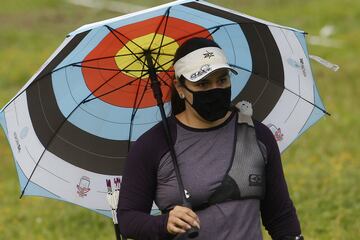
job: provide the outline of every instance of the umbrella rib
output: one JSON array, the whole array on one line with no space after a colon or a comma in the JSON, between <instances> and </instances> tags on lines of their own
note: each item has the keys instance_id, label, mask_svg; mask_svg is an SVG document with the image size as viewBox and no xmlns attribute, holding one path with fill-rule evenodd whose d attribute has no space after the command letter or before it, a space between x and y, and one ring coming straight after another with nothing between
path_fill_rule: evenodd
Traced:
<instances>
[{"instance_id":1,"label":"umbrella rib","mask_svg":"<svg viewBox=\"0 0 360 240\"><path fill-rule=\"evenodd\" d=\"M268 54L267 54L265 45L262 39L260 34L259 33L257 27L256 29L256 25L252 25L261 43L262 48L264 53L267 65L267 78L265 79L269 79L270 77L269 63L268 59ZM254 103L255 106L257 102L260 98L261 98L264 92L269 84L269 83L267 80L265 86L263 86L261 92L257 97Z\"/></svg>"},{"instance_id":2,"label":"umbrella rib","mask_svg":"<svg viewBox=\"0 0 360 240\"><path fill-rule=\"evenodd\" d=\"M67 65L54 70L50 72L46 73L41 76L39 76L32 81L29 85L15 96L11 101L7 103L5 107L2 109L4 109L15 101L19 96L23 94L26 90L27 89L35 83L49 75L62 69L67 67L71 65L72 64L68 65Z\"/></svg>"},{"instance_id":3,"label":"umbrella rib","mask_svg":"<svg viewBox=\"0 0 360 240\"><path fill-rule=\"evenodd\" d=\"M170 8L169 7L166 15L166 17L164 29L162 36L161 42L160 44L160 48L158 50L155 62L157 62L157 61L159 58L161 50L163 44L166 31L169 17L170 12Z\"/></svg>"},{"instance_id":4,"label":"umbrella rib","mask_svg":"<svg viewBox=\"0 0 360 240\"><path fill-rule=\"evenodd\" d=\"M45 168L41 166L38 166L38 168L40 168L45 171L59 179L67 183L71 183L69 181L59 176ZM34 158L30 152L28 147L25 144L25 149L28 155L32 161L33 162L36 164L36 162ZM52 192L52 194L56 195L57 196L56 194Z\"/></svg>"},{"instance_id":5,"label":"umbrella rib","mask_svg":"<svg viewBox=\"0 0 360 240\"><path fill-rule=\"evenodd\" d=\"M267 70L268 68L267 74L267 78L265 78L267 83L267 84L264 88L263 93L267 87L268 83L272 83L280 87L281 87L295 95L305 101L317 108L321 110L324 113L330 116L330 112L329 114L325 109L323 109L310 101L304 98L300 95L285 87L285 84L284 86L280 86L277 82L273 81L270 81L270 72L268 58L268 53L266 52L266 48L264 44L263 40L261 37L255 24L254 23L254 28L261 42L262 46L264 50L265 55L267 64ZM257 75L257 76L262 78L264 77L258 76L260 75L254 74ZM262 94L261 94L258 99L260 98ZM249 72L251 72L250 70Z\"/></svg>"},{"instance_id":6,"label":"umbrella rib","mask_svg":"<svg viewBox=\"0 0 360 240\"><path fill-rule=\"evenodd\" d=\"M156 69L154 70L163 69L162 71L160 72L165 71L169 71L168 70L164 70L163 68L163 66L164 66L172 62L173 62L174 58L168 61L163 64L158 64L158 67L154 68Z\"/></svg>"},{"instance_id":7,"label":"umbrella rib","mask_svg":"<svg viewBox=\"0 0 360 240\"><path fill-rule=\"evenodd\" d=\"M112 71L120 72L124 70L109 68L98 67L90 66L75 64L70 65L72 66L82 68L86 68L99 70Z\"/></svg>"},{"instance_id":8,"label":"umbrella rib","mask_svg":"<svg viewBox=\"0 0 360 240\"><path fill-rule=\"evenodd\" d=\"M149 77L145 85L143 93L141 96L141 98L135 110L134 117L136 113L140 107L140 103L141 103L145 95L145 93L148 89L149 84L150 80L150 79Z\"/></svg>"},{"instance_id":9,"label":"umbrella rib","mask_svg":"<svg viewBox=\"0 0 360 240\"><path fill-rule=\"evenodd\" d=\"M174 57L175 55L174 54L164 53L159 53L159 55L164 56L169 56Z\"/></svg>"},{"instance_id":10,"label":"umbrella rib","mask_svg":"<svg viewBox=\"0 0 360 240\"><path fill-rule=\"evenodd\" d=\"M270 71L269 60L268 53L265 51L267 50L264 43L263 39L262 39L260 34L256 26L257 25L253 25L254 28L256 33L257 34L262 46L266 60L267 66L267 77L269 80L270 76Z\"/></svg>"},{"instance_id":11,"label":"umbrella rib","mask_svg":"<svg viewBox=\"0 0 360 240\"><path fill-rule=\"evenodd\" d=\"M44 78L49 75L70 66L78 67L80 66L76 64L83 63L81 62L77 62L75 63L67 64L67 65L60 67L51 71L38 76L38 77L35 78L33 82L31 82L27 88L28 88L31 86ZM7 106L14 102L20 95L26 91L26 89L25 89L20 92L19 92L17 96L15 97L8 103L5 105ZM123 71L128 67L137 61L139 59L135 59L132 63L127 66L122 70L120 71ZM173 56L175 55L169 54L161 54L164 55L169 56ZM128 70L131 71L142 71L140 70ZM135 55L136 55L141 54L139 53L135 53ZM110 69L111 71L115 71L114 69ZM128 55L134 55L133 53L132 53ZM172 62L170 61L165 64ZM143 61L140 62L144 63ZM144 54L144 53L140 53L142 54ZM145 63L144 65L146 65Z\"/></svg>"},{"instance_id":12,"label":"umbrella rib","mask_svg":"<svg viewBox=\"0 0 360 240\"><path fill-rule=\"evenodd\" d=\"M154 37L153 37L151 42L149 46L149 49L151 49L153 43L160 28L164 20L165 19L166 19L165 28L166 28L167 21L170 13L170 8L172 7L167 8L167 9L155 31ZM163 36L164 38L164 33Z\"/></svg>"},{"instance_id":13,"label":"umbrella rib","mask_svg":"<svg viewBox=\"0 0 360 240\"><path fill-rule=\"evenodd\" d=\"M158 77L162 83L166 85L167 87L171 88L171 87L162 77L158 76Z\"/></svg>"},{"instance_id":14,"label":"umbrella rib","mask_svg":"<svg viewBox=\"0 0 360 240\"><path fill-rule=\"evenodd\" d=\"M134 82L135 82L145 76L148 73L144 73L146 74L143 74L139 77L135 79L134 79L127 83L121 86L111 90L112 91L109 91L98 96L94 97L88 99L83 101L85 103L89 102L102 97L112 93L121 89L122 88L132 84Z\"/></svg>"},{"instance_id":15,"label":"umbrella rib","mask_svg":"<svg viewBox=\"0 0 360 240\"><path fill-rule=\"evenodd\" d=\"M53 70L42 75L37 77L33 82L31 82L27 88L28 88L42 79L49 75L61 70L70 66L73 66L78 67L77 65L73 65L73 63L66 65L59 68ZM26 91L26 89L25 89L22 91L7 104L8 105L15 101L22 93ZM135 60L134 60L121 71L123 71L131 65L137 61Z\"/></svg>"},{"instance_id":16,"label":"umbrella rib","mask_svg":"<svg viewBox=\"0 0 360 240\"><path fill-rule=\"evenodd\" d=\"M194 32L190 34L186 35L174 40L167 43L160 47L162 47L167 46L171 44L175 44L174 43L187 38L193 35L194 35L207 31L218 28L234 25L238 25L238 23L229 23L227 24L223 24L215 26L205 29L199 30L201 31ZM153 49L151 50L156 50L160 48L159 46L158 48Z\"/></svg>"},{"instance_id":17,"label":"umbrella rib","mask_svg":"<svg viewBox=\"0 0 360 240\"><path fill-rule=\"evenodd\" d=\"M172 76L168 73L169 72L162 67L167 64L168 63L166 63L162 65L159 64L157 60L158 59L153 59L155 60L155 64L158 64L159 67L156 69L160 68L163 70L160 72L165 72L165 74L170 78L168 79L172 79ZM168 86L170 87L169 85L158 76L160 79L161 80ZM173 61L172 59L171 61Z\"/></svg>"},{"instance_id":18,"label":"umbrella rib","mask_svg":"<svg viewBox=\"0 0 360 240\"><path fill-rule=\"evenodd\" d=\"M102 70L117 71L124 72L137 71L139 70L128 70L126 69L137 61L135 60L134 60L122 69L111 69L96 67L89 66L85 66L74 64L70 66L80 67L89 68ZM143 56L142 54L141 58Z\"/></svg>"},{"instance_id":19,"label":"umbrella rib","mask_svg":"<svg viewBox=\"0 0 360 240\"><path fill-rule=\"evenodd\" d=\"M141 97L137 105L137 106L134 104L133 110L130 123L130 127L128 141L128 152L130 149L131 138L132 136L133 124L134 118L144 97L145 95L145 93L147 89L148 84L150 80L150 78L149 77L145 85L143 93L141 96ZM137 102L133 102L135 103Z\"/></svg>"},{"instance_id":20,"label":"umbrella rib","mask_svg":"<svg viewBox=\"0 0 360 240\"><path fill-rule=\"evenodd\" d=\"M70 117L81 105L81 104L85 103L86 99L88 98L101 88L103 86L110 81L120 73L119 71L118 73L117 73L111 77L97 88L92 92L84 99L79 103L77 105L69 114L60 124L56 130L55 130L53 135L52 136L49 140L41 154L34 168L31 173L23 190L22 190L20 198L22 198L29 183L42 158L46 151L46 150L58 133L64 124Z\"/></svg>"},{"instance_id":21,"label":"umbrella rib","mask_svg":"<svg viewBox=\"0 0 360 240\"><path fill-rule=\"evenodd\" d=\"M267 50L264 43L262 38L261 37L257 28L256 25L252 25L261 43L261 46L263 50L267 66L267 78L265 79L269 79L270 77L270 72L269 59L268 54L266 50ZM254 103L254 107L259 99L260 99L267 88L268 84L269 86L269 81L266 81L266 83L264 87L263 85L261 92L256 99Z\"/></svg>"},{"instance_id":22,"label":"umbrella rib","mask_svg":"<svg viewBox=\"0 0 360 240\"><path fill-rule=\"evenodd\" d=\"M109 31L123 44L125 45L123 46L126 46L123 41L122 41L113 33L115 32L119 34L135 45L141 49L142 51L146 50L141 47L141 46L131 39L127 37L123 34L117 30L107 25L105 25L106 29L107 27Z\"/></svg>"},{"instance_id":23,"label":"umbrella rib","mask_svg":"<svg viewBox=\"0 0 360 240\"><path fill-rule=\"evenodd\" d=\"M295 105L293 107L287 118L285 119L284 123L288 123L287 122L290 118L293 113L298 105L298 104L300 100L300 98L298 98ZM298 74L298 80L300 83L300 77ZM300 96L300 93L299 94Z\"/></svg>"},{"instance_id":24,"label":"umbrella rib","mask_svg":"<svg viewBox=\"0 0 360 240\"><path fill-rule=\"evenodd\" d=\"M158 72L173 72L173 70L166 70L162 67L164 66L174 61L172 60L174 59L172 59L168 61L163 64L160 64L155 60L158 65L155 69L157 73ZM159 69L163 69L160 71L159 70Z\"/></svg>"},{"instance_id":25,"label":"umbrella rib","mask_svg":"<svg viewBox=\"0 0 360 240\"><path fill-rule=\"evenodd\" d=\"M149 77L145 85L143 93L141 96L140 100L138 104L135 108L134 115L135 116L137 112L140 107L140 105L145 95L145 93L148 89L148 85L150 81L150 79Z\"/></svg>"},{"instance_id":26,"label":"umbrella rib","mask_svg":"<svg viewBox=\"0 0 360 240\"><path fill-rule=\"evenodd\" d=\"M229 66L234 67L247 72L254 74L258 76L258 75L254 73L250 70L246 68L244 68L240 66L233 64L229 63Z\"/></svg>"},{"instance_id":27,"label":"umbrella rib","mask_svg":"<svg viewBox=\"0 0 360 240\"><path fill-rule=\"evenodd\" d=\"M82 68L86 68L100 70L110 71L123 72L142 72L142 70L124 69L126 68L122 69L106 68L90 66L74 64L71 66Z\"/></svg>"},{"instance_id":28,"label":"umbrella rib","mask_svg":"<svg viewBox=\"0 0 360 240\"><path fill-rule=\"evenodd\" d=\"M85 102L89 102L100 97L102 97L118 90L136 81L140 78L140 79L148 73L144 74L143 74L138 78L124 85L110 91L100 95L96 97L91 98L85 101ZM170 62L172 61L172 60L164 64L165 65ZM165 81L164 83L168 86L169 86ZM163 71L167 74L166 70ZM142 70L136 70L139 71L144 71ZM168 76L171 78L171 77L169 74ZM128 66L132 64L132 63L128 65ZM163 65L159 65L160 67ZM144 65L143 66L144 68Z\"/></svg>"},{"instance_id":29,"label":"umbrella rib","mask_svg":"<svg viewBox=\"0 0 360 240\"><path fill-rule=\"evenodd\" d=\"M105 25L112 34L123 44L128 51L132 53L134 57L144 65L148 67L146 63L142 60L120 39L114 32L115 32L123 36L131 42L137 46L144 51L145 51L144 49L132 40L131 40L121 33L110 27L106 25Z\"/></svg>"},{"instance_id":30,"label":"umbrella rib","mask_svg":"<svg viewBox=\"0 0 360 240\"><path fill-rule=\"evenodd\" d=\"M284 89L288 91L298 97L312 105L320 110L324 113L328 115L329 116L331 116L331 114L324 109L318 106L310 101L306 99L300 95L287 88L286 87L279 84L275 81L274 81L269 78L265 78L259 75L260 74L253 73L253 72L249 70L233 64L228 64L231 66L250 73L253 75L258 77L268 82L269 83L276 85L276 86Z\"/></svg>"},{"instance_id":31,"label":"umbrella rib","mask_svg":"<svg viewBox=\"0 0 360 240\"><path fill-rule=\"evenodd\" d=\"M133 123L136 112L135 108L136 108L137 101L140 89L141 77L139 78L139 82L138 84L134 101L133 106L130 122L129 128L128 145L128 152L130 149L131 137L132 135ZM142 73L144 70L144 66L143 64ZM139 103L139 106L142 99L142 96ZM145 84L145 90L147 85L148 84Z\"/></svg>"},{"instance_id":32,"label":"umbrella rib","mask_svg":"<svg viewBox=\"0 0 360 240\"><path fill-rule=\"evenodd\" d=\"M100 70L114 71L131 72L143 72L143 70L139 70L125 69L127 68L131 65L137 61L135 60L122 69L105 68L90 66L82 65L78 64L81 63L81 62L68 65L66 66L71 66L83 68L97 69ZM173 61L173 59L163 64L162 65L158 64L159 67L155 69L161 68L165 65ZM175 55L167 54L159 54L162 55L173 56ZM168 70L163 70L166 71Z\"/></svg>"},{"instance_id":33,"label":"umbrella rib","mask_svg":"<svg viewBox=\"0 0 360 240\"><path fill-rule=\"evenodd\" d=\"M215 27L214 31L210 32L212 33L208 33L210 34L208 35L204 38L209 38L211 36L219 30L220 30L220 27L216 28Z\"/></svg>"},{"instance_id":34,"label":"umbrella rib","mask_svg":"<svg viewBox=\"0 0 360 240\"><path fill-rule=\"evenodd\" d=\"M331 116L331 114L324 109L318 106L310 101L306 99L300 95L285 87L284 88L284 89L295 95L301 99L307 102L320 110L324 113L329 116ZM274 82L270 82L273 83L274 85Z\"/></svg>"},{"instance_id":35,"label":"umbrella rib","mask_svg":"<svg viewBox=\"0 0 360 240\"><path fill-rule=\"evenodd\" d=\"M193 33L186 35L180 38L170 42L162 46L162 47L167 46L174 43L178 41L186 38L193 35L206 31L217 28L229 26L234 25L238 25L238 23L227 23L229 24L224 24L216 26ZM134 56L146 66L148 67L147 64L137 57L135 53L128 48L118 37L114 32L116 32L123 36L143 50L139 45L119 32L109 26L105 25L109 30ZM38 79L30 84L32 84L47 76L49 74L51 74L68 66L70 66L73 64L70 64L54 70L41 76L42 77L36 78ZM18 97L15 97L12 101L7 104L8 105L12 103ZM22 94L26 89L25 89L20 93L19 92L18 96ZM151 49L154 51L160 48L154 48L156 49Z\"/></svg>"},{"instance_id":36,"label":"umbrella rib","mask_svg":"<svg viewBox=\"0 0 360 240\"><path fill-rule=\"evenodd\" d=\"M138 53L133 53L123 54L119 54L112 56L108 56L96 58L88 59L83 61L72 63L75 64L79 64L87 62L95 61L114 58L120 57L131 56L135 54L136 55L140 55L144 53L140 52Z\"/></svg>"},{"instance_id":37,"label":"umbrella rib","mask_svg":"<svg viewBox=\"0 0 360 240\"><path fill-rule=\"evenodd\" d=\"M140 80L138 85L137 88L137 89L134 102L133 105L133 109L131 117L131 121L130 126L131 126L135 115L134 112L136 110L134 110L136 106L138 96L140 89L141 77L138 79ZM144 73L144 64L142 69L142 75L146 76L145 75L148 73L144 74L143 71ZM145 85L145 89L146 87L148 83L148 81ZM130 135L129 137L131 137Z\"/></svg>"},{"instance_id":38,"label":"umbrella rib","mask_svg":"<svg viewBox=\"0 0 360 240\"><path fill-rule=\"evenodd\" d=\"M254 106L254 108L260 98L262 97L269 84L269 81L266 81L265 85L263 86L260 93L257 97L253 104Z\"/></svg>"}]
</instances>

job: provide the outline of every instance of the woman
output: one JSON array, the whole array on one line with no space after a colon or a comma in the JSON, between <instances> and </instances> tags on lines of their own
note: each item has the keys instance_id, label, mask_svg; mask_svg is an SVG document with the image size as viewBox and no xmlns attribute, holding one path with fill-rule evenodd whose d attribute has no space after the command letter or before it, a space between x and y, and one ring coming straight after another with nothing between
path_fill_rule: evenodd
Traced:
<instances>
[{"instance_id":1,"label":"woman","mask_svg":"<svg viewBox=\"0 0 360 240\"><path fill-rule=\"evenodd\" d=\"M173 115L168 119L180 170L185 189L189 192L193 209L182 207L178 188L169 151L163 131L162 125L158 124L140 137L131 148L123 176L118 209L119 227L123 236L136 239L172 239L177 235L187 240L185 232L192 227L199 228L199 236L195 239L262 239L260 219L261 214L262 222L273 239L302 239L300 227L296 212L289 195L283 173L279 151L271 131L264 125L251 119L251 106L245 102L240 107L246 110L239 111L230 108L231 89L230 72L237 73L229 66L221 48L213 41L202 38L194 38L185 42L176 52L174 61L175 79L172 99ZM149 214L154 200L164 214L154 217Z\"/></svg>"}]
</instances>

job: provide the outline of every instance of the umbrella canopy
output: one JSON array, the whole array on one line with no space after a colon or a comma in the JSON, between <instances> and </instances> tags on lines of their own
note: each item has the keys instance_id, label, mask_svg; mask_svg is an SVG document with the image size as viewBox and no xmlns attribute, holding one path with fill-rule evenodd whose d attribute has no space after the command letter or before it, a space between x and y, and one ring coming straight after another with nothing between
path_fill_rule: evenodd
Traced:
<instances>
[{"instance_id":1,"label":"umbrella canopy","mask_svg":"<svg viewBox=\"0 0 360 240\"><path fill-rule=\"evenodd\" d=\"M23 194L44 196L70 202L110 216L110 208L106 200L107 191L106 180L117 181L121 176L130 143L162 119L151 89L150 69L160 82L166 114L170 114L170 86L174 75L172 63L176 49L186 40L193 37L207 37L217 42L227 55L230 64L240 73L232 76L232 100L234 104L244 100L252 102L255 119L264 123L272 130L282 151L326 113L314 81L309 61L304 32L258 19L202 1L185 0L174 2L143 11L83 26L68 35L62 44L41 68L1 111L1 124L9 141L14 157ZM154 64L149 64L149 57Z\"/></svg>"}]
</instances>

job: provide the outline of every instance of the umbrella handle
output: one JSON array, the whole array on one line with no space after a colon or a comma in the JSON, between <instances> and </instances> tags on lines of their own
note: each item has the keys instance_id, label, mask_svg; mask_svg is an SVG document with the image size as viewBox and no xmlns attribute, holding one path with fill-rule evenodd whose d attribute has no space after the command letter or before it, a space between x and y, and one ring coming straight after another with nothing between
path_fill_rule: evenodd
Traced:
<instances>
[{"instance_id":1,"label":"umbrella handle","mask_svg":"<svg viewBox=\"0 0 360 240\"><path fill-rule=\"evenodd\" d=\"M153 91L154 97L156 99L158 108L159 108L163 125L165 136L170 152L171 157L174 167L175 174L179 188L183 206L187 206L191 209L191 205L187 199L184 193L184 186L181 177L178 165L174 147L172 140L168 123L163 104L162 96L162 92L160 87L160 83L157 78L155 67L151 55L151 51L147 51L145 54L146 61L148 65L148 69L151 82L151 87Z\"/></svg>"},{"instance_id":2,"label":"umbrella handle","mask_svg":"<svg viewBox=\"0 0 360 240\"><path fill-rule=\"evenodd\" d=\"M118 224L114 224L114 228L116 237L116 240L121 240L122 239L120 235Z\"/></svg>"},{"instance_id":3,"label":"umbrella handle","mask_svg":"<svg viewBox=\"0 0 360 240\"><path fill-rule=\"evenodd\" d=\"M165 135L174 167L174 169L178 184L180 191L180 195L182 199L183 206L187 207L191 209L191 203L187 198L183 183L181 177L179 169L177 162L177 159L170 132L169 127L164 109L163 104L162 98L162 94L159 81L158 81L150 50L145 55L146 61L148 65L149 74L151 81L151 87L153 90L154 96L157 102L160 111ZM193 238L197 237L199 233L197 228L191 228L185 233L189 238Z\"/></svg>"},{"instance_id":4,"label":"umbrella handle","mask_svg":"<svg viewBox=\"0 0 360 240\"><path fill-rule=\"evenodd\" d=\"M186 234L187 234L188 238L196 238L199 234L199 229L196 227L192 227L192 228L188 230Z\"/></svg>"},{"instance_id":5,"label":"umbrella handle","mask_svg":"<svg viewBox=\"0 0 360 240\"><path fill-rule=\"evenodd\" d=\"M176 240L180 240L196 238L198 235L198 228L194 227L196 228L192 228L185 233L181 234L179 234L173 239Z\"/></svg>"}]
</instances>

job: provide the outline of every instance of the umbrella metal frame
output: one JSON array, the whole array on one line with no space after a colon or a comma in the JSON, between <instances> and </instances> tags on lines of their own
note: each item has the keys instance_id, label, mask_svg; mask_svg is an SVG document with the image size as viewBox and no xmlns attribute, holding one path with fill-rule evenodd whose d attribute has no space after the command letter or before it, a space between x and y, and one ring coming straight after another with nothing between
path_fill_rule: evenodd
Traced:
<instances>
[{"instance_id":1,"label":"umbrella metal frame","mask_svg":"<svg viewBox=\"0 0 360 240\"><path fill-rule=\"evenodd\" d=\"M151 54L152 54L151 50L145 50L145 58L148 66L148 70L151 82L151 87L153 91L155 99L156 99L158 108L159 108L161 114L162 122L163 127L166 139L170 152L178 185L182 201L182 205L185 207L192 208L189 198L190 196L185 189L182 181L175 151L173 142L171 136L167 119L163 105L162 94L160 87L160 83L157 78L155 67L153 62ZM187 236L190 238L194 238L198 236L198 229L194 227L187 231Z\"/></svg>"}]
</instances>

